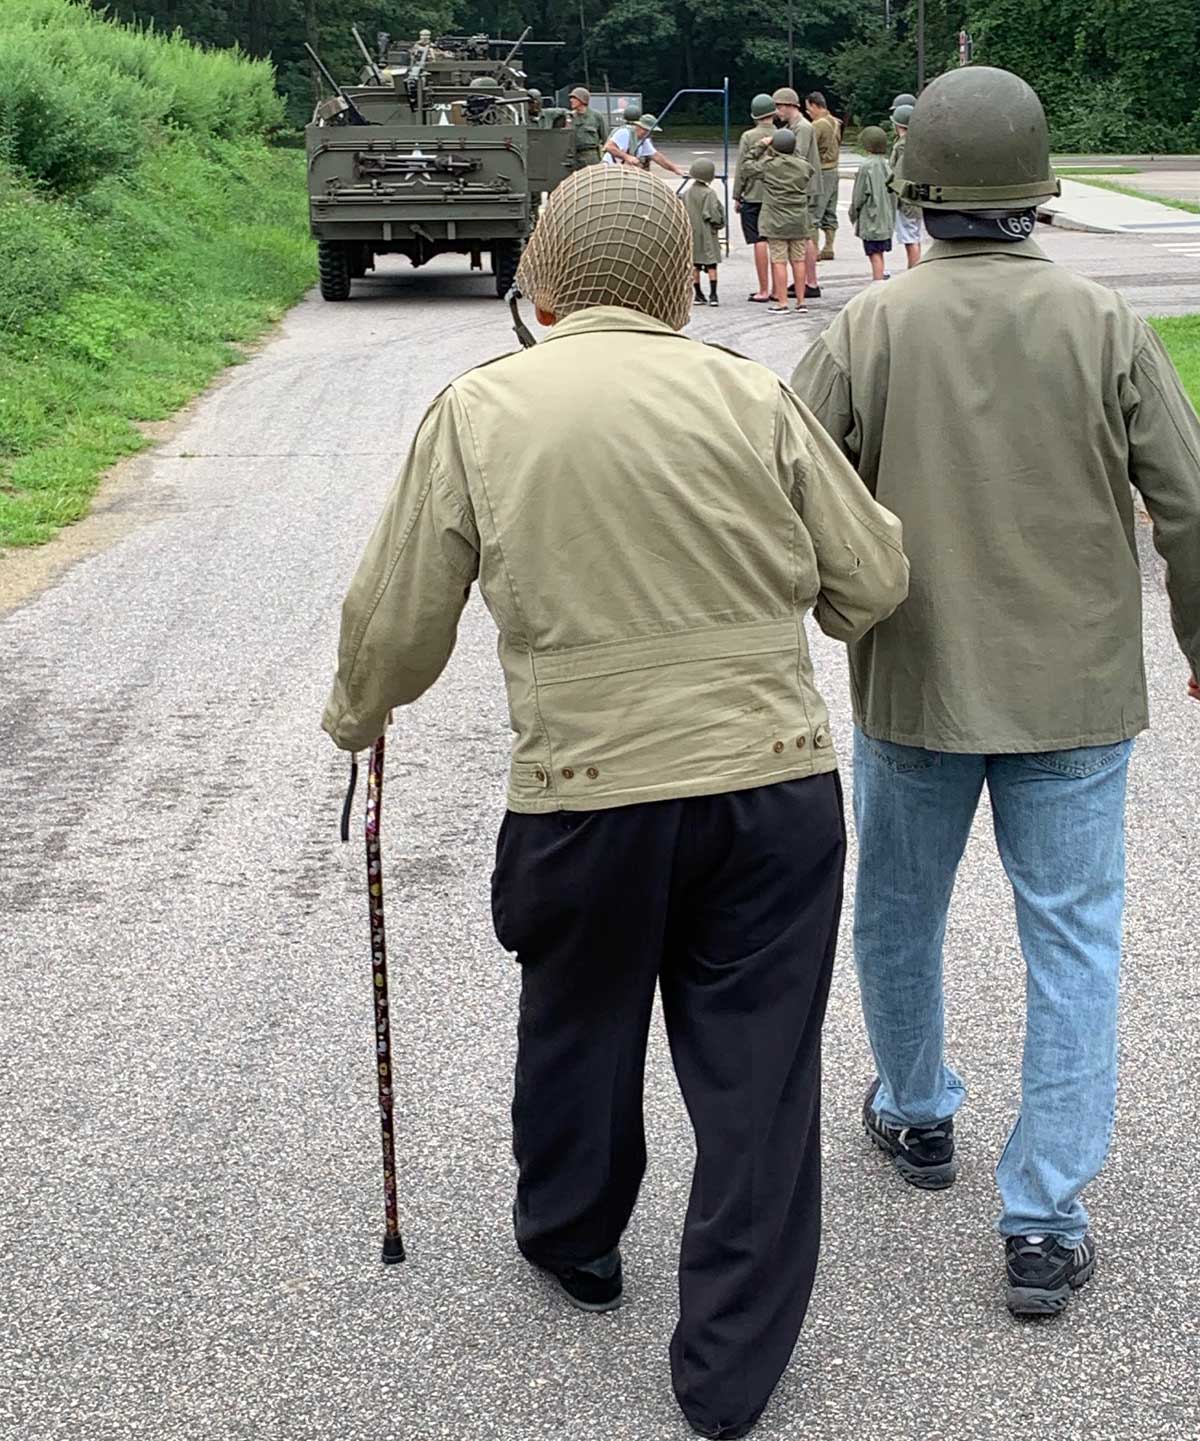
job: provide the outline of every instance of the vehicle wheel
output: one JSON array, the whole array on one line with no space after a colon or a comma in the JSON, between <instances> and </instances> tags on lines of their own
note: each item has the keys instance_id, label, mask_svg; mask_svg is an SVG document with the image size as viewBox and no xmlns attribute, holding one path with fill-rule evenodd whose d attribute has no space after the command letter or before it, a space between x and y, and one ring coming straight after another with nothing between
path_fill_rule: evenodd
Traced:
<instances>
[{"instance_id":1,"label":"vehicle wheel","mask_svg":"<svg viewBox=\"0 0 1200 1441\"><path fill-rule=\"evenodd\" d=\"M318 258L321 296L327 301L343 301L349 298L351 291L351 270L349 249L344 243L322 239L318 241Z\"/></svg>"},{"instance_id":2,"label":"vehicle wheel","mask_svg":"<svg viewBox=\"0 0 1200 1441\"><path fill-rule=\"evenodd\" d=\"M492 250L492 266L495 277L496 291L497 297L503 300L515 282L522 250L521 241L509 240L496 243Z\"/></svg>"}]
</instances>

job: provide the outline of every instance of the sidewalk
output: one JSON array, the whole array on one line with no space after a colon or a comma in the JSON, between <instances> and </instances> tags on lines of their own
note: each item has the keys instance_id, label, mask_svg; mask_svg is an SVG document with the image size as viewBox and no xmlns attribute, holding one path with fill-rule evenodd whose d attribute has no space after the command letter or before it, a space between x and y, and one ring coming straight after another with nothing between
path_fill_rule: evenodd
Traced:
<instances>
[{"instance_id":1,"label":"sidewalk","mask_svg":"<svg viewBox=\"0 0 1200 1441\"><path fill-rule=\"evenodd\" d=\"M1192 214L1155 201L1132 196L1063 178L1061 196L1039 207L1040 218L1062 228L1103 233L1150 233L1175 234L1200 233L1200 214Z\"/></svg>"}]
</instances>

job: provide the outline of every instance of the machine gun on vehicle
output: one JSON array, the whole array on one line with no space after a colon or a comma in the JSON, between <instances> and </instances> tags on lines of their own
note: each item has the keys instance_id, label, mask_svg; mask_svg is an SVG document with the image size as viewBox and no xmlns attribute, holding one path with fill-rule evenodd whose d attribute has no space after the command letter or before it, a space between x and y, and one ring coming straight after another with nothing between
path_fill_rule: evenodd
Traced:
<instances>
[{"instance_id":1,"label":"machine gun on vehicle","mask_svg":"<svg viewBox=\"0 0 1200 1441\"><path fill-rule=\"evenodd\" d=\"M330 89L336 92L330 100L318 104L313 118L327 124L339 115L343 115L350 124L366 126L370 124L356 104L334 78L311 45L305 42L304 49Z\"/></svg>"}]
</instances>

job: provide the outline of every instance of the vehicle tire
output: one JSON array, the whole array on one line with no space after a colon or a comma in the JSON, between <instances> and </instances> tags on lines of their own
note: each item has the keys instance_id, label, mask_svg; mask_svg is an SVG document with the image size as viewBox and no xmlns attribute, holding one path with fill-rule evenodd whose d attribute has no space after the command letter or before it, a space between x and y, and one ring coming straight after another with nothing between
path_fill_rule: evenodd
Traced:
<instances>
[{"instance_id":1,"label":"vehicle tire","mask_svg":"<svg viewBox=\"0 0 1200 1441\"><path fill-rule=\"evenodd\" d=\"M350 268L351 278L356 279L363 278L369 269L373 268L374 256L369 247L364 243L355 245L351 251L352 256Z\"/></svg>"},{"instance_id":2,"label":"vehicle tire","mask_svg":"<svg viewBox=\"0 0 1200 1441\"><path fill-rule=\"evenodd\" d=\"M345 301L351 296L351 269L349 247L341 242L320 239L318 243L318 258L321 296L325 301Z\"/></svg>"},{"instance_id":3,"label":"vehicle tire","mask_svg":"<svg viewBox=\"0 0 1200 1441\"><path fill-rule=\"evenodd\" d=\"M516 240L495 242L492 251L492 267L495 279L497 297L503 300L515 282L522 249L521 241Z\"/></svg>"}]
</instances>

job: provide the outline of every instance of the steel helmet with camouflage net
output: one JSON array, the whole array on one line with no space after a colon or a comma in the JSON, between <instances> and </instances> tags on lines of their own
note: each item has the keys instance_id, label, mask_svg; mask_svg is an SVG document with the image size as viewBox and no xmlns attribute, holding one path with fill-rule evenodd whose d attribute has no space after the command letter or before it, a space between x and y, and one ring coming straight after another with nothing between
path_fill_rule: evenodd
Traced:
<instances>
[{"instance_id":1,"label":"steel helmet with camouflage net","mask_svg":"<svg viewBox=\"0 0 1200 1441\"><path fill-rule=\"evenodd\" d=\"M641 312L679 331L691 315L692 235L687 211L675 194L645 171L630 167L590 166L576 172L554 190L527 244L518 272L517 286L539 309L560 319L578 310L601 305L619 306Z\"/></svg>"},{"instance_id":2,"label":"steel helmet with camouflage net","mask_svg":"<svg viewBox=\"0 0 1200 1441\"><path fill-rule=\"evenodd\" d=\"M962 211L1025 211L1060 193L1060 184L1051 166L1047 122L1039 97L1025 81L1008 71L984 66L967 66L943 74L922 93L909 123L906 147L892 185L899 197L923 208Z\"/></svg>"},{"instance_id":3,"label":"steel helmet with camouflage net","mask_svg":"<svg viewBox=\"0 0 1200 1441\"><path fill-rule=\"evenodd\" d=\"M775 110L775 102L770 95L761 92L752 99L750 107L751 116L755 119L761 119L773 114Z\"/></svg>"}]
</instances>

